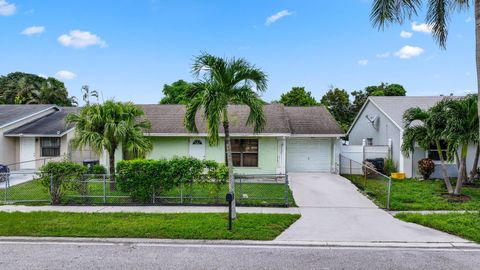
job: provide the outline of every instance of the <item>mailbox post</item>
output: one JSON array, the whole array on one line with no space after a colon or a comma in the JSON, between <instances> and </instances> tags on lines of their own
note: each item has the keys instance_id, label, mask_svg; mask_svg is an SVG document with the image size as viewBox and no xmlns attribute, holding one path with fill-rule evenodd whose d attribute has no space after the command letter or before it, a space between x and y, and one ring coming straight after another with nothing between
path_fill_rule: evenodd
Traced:
<instances>
[{"instance_id":1,"label":"mailbox post","mask_svg":"<svg viewBox=\"0 0 480 270\"><path fill-rule=\"evenodd\" d=\"M226 194L226 201L228 202L229 206L228 221L229 219L228 230L232 230L232 203L234 199L234 193L230 192Z\"/></svg>"}]
</instances>

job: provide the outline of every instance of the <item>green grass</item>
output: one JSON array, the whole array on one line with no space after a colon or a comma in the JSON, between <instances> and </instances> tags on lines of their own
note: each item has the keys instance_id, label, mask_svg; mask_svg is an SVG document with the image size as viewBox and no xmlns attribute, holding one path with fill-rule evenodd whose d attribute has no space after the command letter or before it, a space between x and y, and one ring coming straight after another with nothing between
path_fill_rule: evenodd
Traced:
<instances>
[{"instance_id":1,"label":"green grass","mask_svg":"<svg viewBox=\"0 0 480 270\"><path fill-rule=\"evenodd\" d=\"M397 180L393 179L392 183L390 209L395 210L476 210L480 209L480 188L466 186L462 187L462 194L470 196L471 200L467 202L451 202L441 194L446 192L443 181L439 180L432 180L420 181L413 179ZM386 207L388 182L383 178L377 177L373 179L369 178L365 187L363 176L355 175L351 177L351 182L364 191L375 203L381 207ZM350 178L349 174L344 177Z\"/></svg>"},{"instance_id":2,"label":"green grass","mask_svg":"<svg viewBox=\"0 0 480 270\"><path fill-rule=\"evenodd\" d=\"M277 214L238 214L238 219L234 221L232 231L227 230L228 221L226 213L212 213L152 214L130 213L76 213L42 212L21 213L17 212L10 213L0 212L0 236L13 236L94 237L157 238L180 239L221 239L244 240L272 240L298 219L301 215Z\"/></svg>"},{"instance_id":3,"label":"green grass","mask_svg":"<svg viewBox=\"0 0 480 270\"><path fill-rule=\"evenodd\" d=\"M254 206L284 206L285 187L284 184L243 183L242 185L236 183L236 197L239 205ZM45 202L28 203L24 202L18 202L24 204L49 204L50 197L46 188L37 180L14 186L8 189L8 193L7 197L9 201L37 201L41 200ZM225 195L228 191L228 185L223 185L217 199L210 191L210 187L196 183L192 187L192 192L190 193L190 186L186 185L183 192L184 197L183 204L225 204ZM62 203L67 204L102 204L104 191L103 182L90 182L88 186L88 192L89 196L97 196L92 198L78 198L80 194L76 191L67 191ZM106 204L125 204L132 203L130 198L118 198L108 196L128 196L128 193L122 192L118 190L111 192L107 183L105 191L107 195ZM178 198L157 199L158 204L180 204L181 200ZM177 187L169 191L162 193L161 196L168 197L180 197L180 189ZM288 196L289 206L296 206L291 190L288 188ZM4 198L4 189L0 189L1 204ZM199 198L189 199L190 194L194 197L201 197Z\"/></svg>"},{"instance_id":4,"label":"green grass","mask_svg":"<svg viewBox=\"0 0 480 270\"><path fill-rule=\"evenodd\" d=\"M395 217L405 221L419 224L459 236L466 239L480 243L480 213L475 213L459 213L437 214L424 214L426 215L415 213L398 213Z\"/></svg>"}]
</instances>

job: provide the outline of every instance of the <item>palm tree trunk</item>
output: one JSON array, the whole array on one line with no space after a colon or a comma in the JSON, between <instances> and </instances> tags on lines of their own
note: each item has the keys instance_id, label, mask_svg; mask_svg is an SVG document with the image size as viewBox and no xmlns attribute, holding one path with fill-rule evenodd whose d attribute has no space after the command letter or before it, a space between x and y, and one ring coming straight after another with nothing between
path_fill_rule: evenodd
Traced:
<instances>
[{"instance_id":1,"label":"palm tree trunk","mask_svg":"<svg viewBox=\"0 0 480 270\"><path fill-rule=\"evenodd\" d=\"M475 12L475 25L476 45L476 61L477 81L477 91L480 97L480 0L475 0L475 8L474 6ZM479 119L480 117L480 99L477 100L477 104ZM480 133L480 126L479 128L479 135Z\"/></svg>"},{"instance_id":2,"label":"palm tree trunk","mask_svg":"<svg viewBox=\"0 0 480 270\"><path fill-rule=\"evenodd\" d=\"M468 182L472 184L477 176L477 170L480 154L480 144L477 144L475 156L474 162L471 170L470 173Z\"/></svg>"},{"instance_id":3,"label":"palm tree trunk","mask_svg":"<svg viewBox=\"0 0 480 270\"><path fill-rule=\"evenodd\" d=\"M114 191L116 190L115 179L115 150L114 150L110 152L109 153L109 165L110 183L110 191Z\"/></svg>"},{"instance_id":4,"label":"palm tree trunk","mask_svg":"<svg viewBox=\"0 0 480 270\"><path fill-rule=\"evenodd\" d=\"M231 148L231 143L229 131L229 124L228 120L223 122L223 124L225 135L225 140L227 156L228 175L229 179L229 192L231 192L235 195L235 186L233 170L233 164ZM235 204L236 199L235 198L232 202L232 218L235 219L236 217L236 202Z\"/></svg>"},{"instance_id":5,"label":"palm tree trunk","mask_svg":"<svg viewBox=\"0 0 480 270\"><path fill-rule=\"evenodd\" d=\"M454 191L450 181L445 163L441 149L440 142L438 141L436 142L437 152L438 152L441 163L442 172L444 180L447 190L448 194L453 194Z\"/></svg>"},{"instance_id":6,"label":"palm tree trunk","mask_svg":"<svg viewBox=\"0 0 480 270\"><path fill-rule=\"evenodd\" d=\"M464 143L463 145L462 143L460 158L460 168L459 168L457 181L454 193L454 195L460 195L461 188L464 180L464 177L466 169L465 165L466 163L466 159L468 151L468 143Z\"/></svg>"}]
</instances>

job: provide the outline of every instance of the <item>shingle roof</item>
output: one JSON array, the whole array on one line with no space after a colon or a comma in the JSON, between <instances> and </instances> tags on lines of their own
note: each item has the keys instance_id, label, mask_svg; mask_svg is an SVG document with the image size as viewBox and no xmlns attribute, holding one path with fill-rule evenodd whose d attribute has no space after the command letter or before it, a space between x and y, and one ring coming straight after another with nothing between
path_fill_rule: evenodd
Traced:
<instances>
[{"instance_id":1,"label":"shingle roof","mask_svg":"<svg viewBox=\"0 0 480 270\"><path fill-rule=\"evenodd\" d=\"M81 108L73 107L62 107L55 112L39 119L11 130L3 134L9 136L32 135L57 136L62 134L73 127L73 125L65 123L65 116L69 113L74 112L78 112Z\"/></svg>"},{"instance_id":2,"label":"shingle roof","mask_svg":"<svg viewBox=\"0 0 480 270\"><path fill-rule=\"evenodd\" d=\"M53 107L55 105L0 105L0 126L10 123L14 121L31 115L46 109Z\"/></svg>"},{"instance_id":3,"label":"shingle roof","mask_svg":"<svg viewBox=\"0 0 480 270\"><path fill-rule=\"evenodd\" d=\"M411 108L418 107L422 109L427 109L433 106L438 102L447 97L443 96L373 96L368 98L375 104L397 124L398 126L403 127L403 115L405 111ZM452 98L458 98L457 96Z\"/></svg>"},{"instance_id":4,"label":"shingle roof","mask_svg":"<svg viewBox=\"0 0 480 270\"><path fill-rule=\"evenodd\" d=\"M324 107L287 107L277 104L264 105L264 112L267 122L266 126L262 133L268 133L273 134L277 133L284 134L297 134L336 135L344 133L330 114ZM147 119L149 119L152 125L150 133L155 134L166 134L170 133L183 134L188 133L184 126L183 121L186 108L184 105L153 105L139 105L144 111ZM246 125L249 112L249 108L244 105L229 105L230 133L247 134L253 133L253 128ZM198 113L196 122L200 134L207 132L201 113ZM223 133L223 127L221 127L219 132Z\"/></svg>"}]
</instances>

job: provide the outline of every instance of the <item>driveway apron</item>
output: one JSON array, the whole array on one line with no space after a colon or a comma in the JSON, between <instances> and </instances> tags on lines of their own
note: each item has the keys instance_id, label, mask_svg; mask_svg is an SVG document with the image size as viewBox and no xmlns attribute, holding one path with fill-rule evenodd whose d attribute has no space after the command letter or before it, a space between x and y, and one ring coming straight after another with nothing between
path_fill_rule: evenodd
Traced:
<instances>
[{"instance_id":1,"label":"driveway apron","mask_svg":"<svg viewBox=\"0 0 480 270\"><path fill-rule=\"evenodd\" d=\"M323 173L289 173L289 178L294 197L300 209L302 217L275 240L282 241L316 241L349 242L415 242L424 243L429 242L433 243L444 242L467 242L466 240L435 230L418 225L401 221L393 217L385 211L381 209L359 192L356 187L346 179L338 175Z\"/></svg>"}]
</instances>

